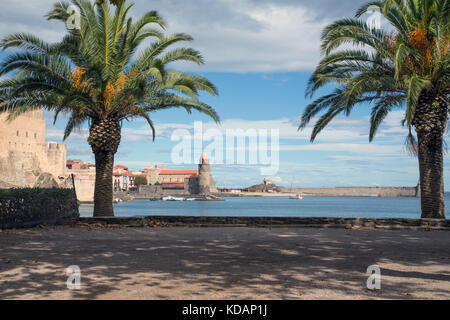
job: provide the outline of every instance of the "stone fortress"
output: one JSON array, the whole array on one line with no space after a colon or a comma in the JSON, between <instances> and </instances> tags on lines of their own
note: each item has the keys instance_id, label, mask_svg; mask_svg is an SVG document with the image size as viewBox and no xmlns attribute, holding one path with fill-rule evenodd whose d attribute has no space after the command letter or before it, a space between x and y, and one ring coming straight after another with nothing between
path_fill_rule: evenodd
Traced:
<instances>
[{"instance_id":1,"label":"stone fortress","mask_svg":"<svg viewBox=\"0 0 450 320\"><path fill-rule=\"evenodd\" d=\"M203 153L200 158L198 166L198 170L166 170L160 171L157 176L159 176L158 180L163 182L161 184L155 185L140 185L135 192L132 192L132 195L137 198L151 198L166 195L187 195L210 196L218 192L215 181L210 171L210 162L207 154ZM147 168L145 172L148 174Z\"/></svg>"},{"instance_id":2,"label":"stone fortress","mask_svg":"<svg viewBox=\"0 0 450 320\"><path fill-rule=\"evenodd\" d=\"M191 176L185 179L185 185L184 190L191 194L208 195L218 192L216 187L216 183L213 178L210 172L210 163L208 155L206 153L202 153L198 166L198 175Z\"/></svg>"},{"instance_id":3,"label":"stone fortress","mask_svg":"<svg viewBox=\"0 0 450 320\"><path fill-rule=\"evenodd\" d=\"M199 173L198 182L198 193L202 195L206 195L217 192L216 184L210 172L210 162L207 154L203 153L200 159L199 165L198 168Z\"/></svg>"},{"instance_id":4,"label":"stone fortress","mask_svg":"<svg viewBox=\"0 0 450 320\"><path fill-rule=\"evenodd\" d=\"M8 113L0 113L0 188L21 187L53 187L65 182L66 155L66 146L62 144L50 142L45 142L45 121L43 118L43 111L38 109L25 113L12 121L7 121Z\"/></svg>"}]
</instances>

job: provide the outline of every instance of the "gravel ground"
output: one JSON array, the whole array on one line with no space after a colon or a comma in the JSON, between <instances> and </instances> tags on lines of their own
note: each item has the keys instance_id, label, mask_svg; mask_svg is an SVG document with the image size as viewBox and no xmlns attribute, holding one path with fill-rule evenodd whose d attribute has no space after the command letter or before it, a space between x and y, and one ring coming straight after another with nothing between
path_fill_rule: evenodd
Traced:
<instances>
[{"instance_id":1,"label":"gravel ground","mask_svg":"<svg viewBox=\"0 0 450 320\"><path fill-rule=\"evenodd\" d=\"M450 299L450 232L326 229L280 228L132 228L112 229L83 227L79 226L24 230L9 230L0 232L0 299L420 299ZM381 290L371 291L366 288L367 266L378 264L381 269ZM81 288L77 290L67 290L65 268L71 265L78 265L81 269Z\"/></svg>"}]
</instances>

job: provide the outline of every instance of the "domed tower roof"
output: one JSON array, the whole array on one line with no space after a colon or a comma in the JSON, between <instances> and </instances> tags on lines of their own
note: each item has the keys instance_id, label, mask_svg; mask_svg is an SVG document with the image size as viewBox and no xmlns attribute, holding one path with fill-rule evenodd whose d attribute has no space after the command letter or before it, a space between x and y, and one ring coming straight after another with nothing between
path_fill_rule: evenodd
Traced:
<instances>
[{"instance_id":1,"label":"domed tower roof","mask_svg":"<svg viewBox=\"0 0 450 320\"><path fill-rule=\"evenodd\" d=\"M202 153L201 157L200 158L200 162L198 163L203 164L209 164L209 158L207 154L206 153Z\"/></svg>"}]
</instances>

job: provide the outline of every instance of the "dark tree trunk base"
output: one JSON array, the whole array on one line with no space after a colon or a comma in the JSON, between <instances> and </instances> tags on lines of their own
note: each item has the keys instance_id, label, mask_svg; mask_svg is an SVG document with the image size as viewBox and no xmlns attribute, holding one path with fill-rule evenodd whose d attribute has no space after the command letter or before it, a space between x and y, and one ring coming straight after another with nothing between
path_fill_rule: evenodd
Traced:
<instances>
[{"instance_id":1,"label":"dark tree trunk base","mask_svg":"<svg viewBox=\"0 0 450 320\"><path fill-rule=\"evenodd\" d=\"M421 200L422 218L432 218L443 219L445 218L444 205L444 194L443 165L442 138L436 137L436 135L423 133L418 133L418 151L420 178Z\"/></svg>"},{"instance_id":2,"label":"dark tree trunk base","mask_svg":"<svg viewBox=\"0 0 450 320\"><path fill-rule=\"evenodd\" d=\"M422 218L445 219L443 163L443 136L445 131L447 119L447 105L441 102L428 92L424 91L421 95L417 106L415 112L413 123L417 132L418 144L418 158L419 162Z\"/></svg>"},{"instance_id":3,"label":"dark tree trunk base","mask_svg":"<svg viewBox=\"0 0 450 320\"><path fill-rule=\"evenodd\" d=\"M94 199L94 210L93 217L107 217L114 216L113 205L113 196L112 175L114 163L114 153L110 151L95 151L96 172L95 186Z\"/></svg>"}]
</instances>

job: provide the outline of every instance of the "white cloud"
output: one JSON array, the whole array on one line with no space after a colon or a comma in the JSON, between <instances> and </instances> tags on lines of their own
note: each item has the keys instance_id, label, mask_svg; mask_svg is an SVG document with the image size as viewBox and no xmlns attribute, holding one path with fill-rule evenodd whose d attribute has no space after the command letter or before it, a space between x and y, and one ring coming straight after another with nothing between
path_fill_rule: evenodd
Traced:
<instances>
[{"instance_id":1,"label":"white cloud","mask_svg":"<svg viewBox=\"0 0 450 320\"><path fill-rule=\"evenodd\" d=\"M263 120L227 119L223 121L218 125L211 121L202 123L203 132L214 129L219 131L225 134L227 130L241 130L245 131L250 130L268 130L270 135L270 130L278 130L280 139L297 140L306 142L310 140L312 129L315 119L312 120L310 125L302 131L298 131L299 118L290 119L288 118L281 118L283 119ZM339 116L328 125L316 138L315 143L326 142L361 142L368 143L369 119L365 117L339 118ZM403 111L395 111L387 117L385 122L380 128L375 141L380 140L385 137L389 137L392 142L393 138L398 137L398 141L403 141L407 133L407 129L400 125L400 119ZM174 131L180 129L186 130L193 137L194 123L187 124L171 123L158 123L156 126L156 139L169 139ZM152 138L152 130L147 126L143 124L140 128L124 127L123 132L123 139L130 142L147 141Z\"/></svg>"},{"instance_id":2,"label":"white cloud","mask_svg":"<svg viewBox=\"0 0 450 320\"><path fill-rule=\"evenodd\" d=\"M270 179L273 183L277 184L275 183L282 183L283 181L283 179L279 176L273 176L275 177L271 177Z\"/></svg>"},{"instance_id":3,"label":"white cloud","mask_svg":"<svg viewBox=\"0 0 450 320\"><path fill-rule=\"evenodd\" d=\"M388 145L370 144L338 143L328 144L330 143L316 143L318 144L302 145L290 145L280 146L280 151L310 151L333 152L347 152L359 154L390 155L405 153L401 146L395 145L396 146Z\"/></svg>"},{"instance_id":4,"label":"white cloud","mask_svg":"<svg viewBox=\"0 0 450 320\"><path fill-rule=\"evenodd\" d=\"M320 56L319 48L320 34L324 26L336 18L353 14L348 9L355 10L360 5L353 0L340 1L337 7L335 1L325 0L312 2L308 1L282 0L199 0L193 1L165 0L155 0L151 2L144 0L136 0L131 13L135 19L150 10L158 10L168 23L167 33L184 32L193 36L195 41L189 44L202 52L207 63L199 69L191 65L182 67L205 71L238 72L265 72L309 70L313 69ZM57 41L64 33L64 27L61 22L45 20L44 16L57 0L2 0L2 15L0 21L0 37L15 32L28 32L33 33L48 41Z\"/></svg>"},{"instance_id":5,"label":"white cloud","mask_svg":"<svg viewBox=\"0 0 450 320\"><path fill-rule=\"evenodd\" d=\"M282 7L272 4L259 7L242 7L242 13L247 15L249 19L255 21L261 25L262 29L254 30L236 25L223 26L213 33L206 29L201 32L196 31L196 39L195 44L204 54L207 64L200 69L214 71L249 72L263 72L311 70L317 62L319 58L320 33L324 26L331 21L323 19L317 19L313 13L302 7ZM180 30L185 26L180 25Z\"/></svg>"}]
</instances>

